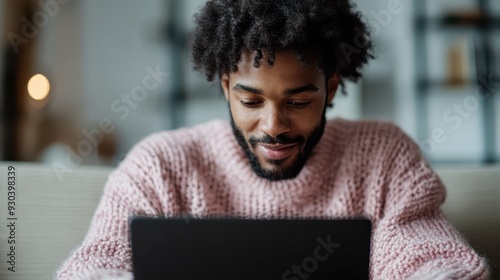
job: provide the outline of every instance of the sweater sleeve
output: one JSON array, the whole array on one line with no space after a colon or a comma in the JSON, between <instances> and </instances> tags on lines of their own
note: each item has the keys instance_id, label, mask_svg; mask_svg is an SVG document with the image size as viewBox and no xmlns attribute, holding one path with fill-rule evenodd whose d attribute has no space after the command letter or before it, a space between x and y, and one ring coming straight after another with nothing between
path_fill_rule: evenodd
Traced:
<instances>
[{"instance_id":1,"label":"sweater sleeve","mask_svg":"<svg viewBox=\"0 0 500 280\"><path fill-rule=\"evenodd\" d=\"M447 221L441 210L441 206L445 198L445 189L441 181L422 156L417 145L398 128L394 128L391 138L392 145L388 145L389 149L384 152L387 156L385 180L384 188L385 201L380 219L374 224L372 254L372 279L410 279L414 280L431 279L489 279L489 269L484 259L479 256L467 243L457 230Z\"/></svg>"},{"instance_id":2,"label":"sweater sleeve","mask_svg":"<svg viewBox=\"0 0 500 280\"><path fill-rule=\"evenodd\" d=\"M145 148L146 144L142 144L138 147L134 148L116 170L111 173L105 185L102 197L93 216L89 230L86 235L82 244L73 251L68 258L61 266L56 273L56 279L61 280L79 279L84 280L113 279L118 280L133 279L132 271L131 248L129 241L129 227L128 220L131 215L157 215L167 212L173 212L176 205L175 192L164 189L166 184L162 175L162 163L151 149ZM160 195L165 203L160 203Z\"/></svg>"}]
</instances>

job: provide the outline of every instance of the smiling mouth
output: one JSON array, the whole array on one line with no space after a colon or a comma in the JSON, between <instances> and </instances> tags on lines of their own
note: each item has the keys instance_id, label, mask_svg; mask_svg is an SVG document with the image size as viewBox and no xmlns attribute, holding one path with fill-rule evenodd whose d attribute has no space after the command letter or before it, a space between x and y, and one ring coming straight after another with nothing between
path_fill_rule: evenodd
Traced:
<instances>
[{"instance_id":1,"label":"smiling mouth","mask_svg":"<svg viewBox=\"0 0 500 280\"><path fill-rule=\"evenodd\" d=\"M281 160L286 158L292 153L293 149L296 145L297 144L289 144L285 145L281 144L273 144L275 145L267 144L259 144L258 147L261 152L264 156L265 157L270 160Z\"/></svg>"}]
</instances>

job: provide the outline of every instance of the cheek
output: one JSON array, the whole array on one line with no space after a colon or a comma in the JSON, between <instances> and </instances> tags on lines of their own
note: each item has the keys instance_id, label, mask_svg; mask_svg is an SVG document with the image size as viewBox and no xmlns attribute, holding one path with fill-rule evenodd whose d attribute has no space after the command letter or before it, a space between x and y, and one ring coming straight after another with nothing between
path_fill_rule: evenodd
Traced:
<instances>
[{"instance_id":1,"label":"cheek","mask_svg":"<svg viewBox=\"0 0 500 280\"><path fill-rule=\"evenodd\" d=\"M299 120L293 121L293 134L295 135L299 135L308 138L309 136L320 123L320 119L316 120L309 119L303 118L299 118Z\"/></svg>"},{"instance_id":2,"label":"cheek","mask_svg":"<svg viewBox=\"0 0 500 280\"><path fill-rule=\"evenodd\" d=\"M242 106L235 101L230 103L232 116L234 121L236 125L241 131L245 137L246 139L257 122L256 119L255 112L249 111L250 110L245 110Z\"/></svg>"},{"instance_id":3,"label":"cheek","mask_svg":"<svg viewBox=\"0 0 500 280\"><path fill-rule=\"evenodd\" d=\"M323 114L324 107L319 104L309 108L305 110L300 111L296 114L294 114L291 120L297 133L303 135L307 135L311 133L321 122Z\"/></svg>"}]
</instances>

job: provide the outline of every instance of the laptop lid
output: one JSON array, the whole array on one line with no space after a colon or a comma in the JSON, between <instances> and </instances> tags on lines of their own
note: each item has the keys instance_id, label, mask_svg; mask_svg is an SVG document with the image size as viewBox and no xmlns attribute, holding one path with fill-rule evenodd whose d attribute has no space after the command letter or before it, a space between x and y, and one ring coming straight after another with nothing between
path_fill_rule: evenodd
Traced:
<instances>
[{"instance_id":1,"label":"laptop lid","mask_svg":"<svg viewBox=\"0 0 500 280\"><path fill-rule=\"evenodd\" d=\"M281 279L285 280L320 279L369 279L369 263L371 224L369 220L363 219L337 220L323 220L305 219L300 220L284 219L258 220L223 218L195 219L191 218L167 218L133 217L130 220L134 279L168 279L172 280L189 279Z\"/></svg>"}]
</instances>

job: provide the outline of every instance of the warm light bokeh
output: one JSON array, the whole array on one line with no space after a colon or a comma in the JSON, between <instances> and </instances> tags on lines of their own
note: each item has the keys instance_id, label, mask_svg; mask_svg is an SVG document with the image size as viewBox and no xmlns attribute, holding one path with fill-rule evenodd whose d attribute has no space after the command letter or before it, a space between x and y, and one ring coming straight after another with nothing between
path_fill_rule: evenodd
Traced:
<instances>
[{"instance_id":1,"label":"warm light bokeh","mask_svg":"<svg viewBox=\"0 0 500 280\"><path fill-rule=\"evenodd\" d=\"M48 95L50 90L50 85L49 81L44 75L40 74L36 74L29 80L27 88L28 88L28 92L31 97L36 100L41 100L45 99Z\"/></svg>"}]
</instances>

